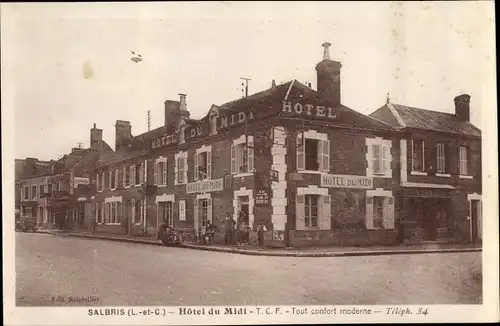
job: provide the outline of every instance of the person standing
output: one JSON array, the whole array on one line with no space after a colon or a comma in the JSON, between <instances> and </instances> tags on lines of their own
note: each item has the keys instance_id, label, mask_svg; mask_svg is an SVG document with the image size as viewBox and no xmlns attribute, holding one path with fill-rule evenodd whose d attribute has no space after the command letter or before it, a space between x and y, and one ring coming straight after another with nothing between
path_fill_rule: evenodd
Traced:
<instances>
[{"instance_id":1,"label":"person standing","mask_svg":"<svg viewBox=\"0 0 500 326\"><path fill-rule=\"evenodd\" d=\"M233 242L233 237L234 221L231 217L230 219L230 214L228 213L225 214L224 227L224 242L226 245L234 243Z\"/></svg>"},{"instance_id":2,"label":"person standing","mask_svg":"<svg viewBox=\"0 0 500 326\"><path fill-rule=\"evenodd\" d=\"M258 243L260 247L264 246L264 226L261 224L259 224L257 230Z\"/></svg>"}]
</instances>

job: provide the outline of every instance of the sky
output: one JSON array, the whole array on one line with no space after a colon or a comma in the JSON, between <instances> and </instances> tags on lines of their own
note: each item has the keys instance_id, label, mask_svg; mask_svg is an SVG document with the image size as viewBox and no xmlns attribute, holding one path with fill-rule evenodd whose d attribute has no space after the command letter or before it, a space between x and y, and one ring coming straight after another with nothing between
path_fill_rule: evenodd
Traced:
<instances>
[{"instance_id":1,"label":"sky","mask_svg":"<svg viewBox=\"0 0 500 326\"><path fill-rule=\"evenodd\" d=\"M491 83L495 65L494 24L493 4L489 2L463 2L354 2L304 2L234 3L230 2L170 3L88 3L2 4L2 122L14 127L12 142L15 158L34 157L41 159L54 159L68 152L79 143L88 148L93 123L103 130L105 141L114 149L114 125L117 119L131 121L134 136L147 131L147 110L151 111L152 129L164 124L164 100L179 100L179 93L187 93L187 104L193 118L204 117L212 104L222 104L241 97L241 77L250 78L249 94L269 88L273 79L279 84L293 79L316 86L315 66L322 58L322 42L330 41L330 58L341 62L342 104L367 115L385 104L388 92L392 103L454 113L454 97L463 93L471 94L471 122L481 128L485 110L497 110L491 106ZM139 63L131 62L131 51L139 52L145 59ZM13 113L11 123L5 117L5 112Z\"/></svg>"}]
</instances>

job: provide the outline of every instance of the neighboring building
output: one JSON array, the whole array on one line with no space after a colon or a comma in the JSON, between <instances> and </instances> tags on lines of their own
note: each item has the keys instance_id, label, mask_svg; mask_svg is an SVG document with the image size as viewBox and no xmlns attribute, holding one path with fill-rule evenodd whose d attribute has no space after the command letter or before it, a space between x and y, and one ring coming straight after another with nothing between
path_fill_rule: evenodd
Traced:
<instances>
[{"instance_id":1,"label":"neighboring building","mask_svg":"<svg viewBox=\"0 0 500 326\"><path fill-rule=\"evenodd\" d=\"M88 149L78 148L73 148L70 154L65 155L57 161L43 162L37 165L44 168L39 168L33 173L25 172L19 181L20 193L20 205L21 215L36 216L39 227L46 228L60 228L71 227L75 224L83 227L82 207L78 204L86 193L92 192L90 181L90 175L94 172L96 162L101 154L112 150L102 139L102 130L96 128L94 123L94 127L91 131L91 145ZM89 221L94 217L87 214ZM21 163L16 162L20 169ZM30 165L26 164L28 170Z\"/></svg>"},{"instance_id":2,"label":"neighboring building","mask_svg":"<svg viewBox=\"0 0 500 326\"><path fill-rule=\"evenodd\" d=\"M225 213L230 213L236 221L241 211L246 213L246 221L254 231L258 223L266 225L269 231L266 237L268 244L283 246L287 242L296 246L316 244L383 244L396 242L395 221L399 210L394 197L400 191L398 161L400 155L398 134L386 124L343 106L340 97L340 63L330 60L328 52L329 44L325 44L324 60L317 65L318 92L294 80L238 100L221 105L212 105L206 116L199 120L191 119L187 108L186 95L180 93L180 101L165 101L165 126L139 137L132 137L126 122L117 122L117 150L121 157L104 163L94 178L104 180L104 191L97 196L104 221L101 232L118 228L121 232L128 232L130 222L123 223L123 216L133 214L134 205L129 202L137 201L140 196L133 187L119 189L121 183L127 185L125 167L144 165L148 187L146 225L156 227L162 219L175 228L198 231L209 220L221 230ZM142 152L134 143L140 140L146 152ZM216 241L223 241L220 232Z\"/></svg>"},{"instance_id":3,"label":"neighboring building","mask_svg":"<svg viewBox=\"0 0 500 326\"><path fill-rule=\"evenodd\" d=\"M482 189L481 160L481 131L470 123L470 96L465 94L455 97L455 114L446 113L414 108L389 102L369 116L371 116L388 124L402 132L400 168L402 193L399 199L402 203L402 226L406 238L412 237L425 240L453 239L460 241L480 241L482 237L481 198Z\"/></svg>"}]
</instances>

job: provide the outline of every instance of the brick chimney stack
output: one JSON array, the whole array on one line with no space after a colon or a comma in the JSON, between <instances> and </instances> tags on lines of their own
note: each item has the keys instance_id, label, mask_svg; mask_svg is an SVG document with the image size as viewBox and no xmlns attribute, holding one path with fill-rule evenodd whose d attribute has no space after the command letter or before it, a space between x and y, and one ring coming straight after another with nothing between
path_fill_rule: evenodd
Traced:
<instances>
[{"instance_id":1,"label":"brick chimney stack","mask_svg":"<svg viewBox=\"0 0 500 326\"><path fill-rule=\"evenodd\" d=\"M340 62L332 61L330 58L329 48L332 44L328 42L322 44L324 49L323 58L321 62L317 64L316 68L317 72L317 92L325 98L325 99L330 101L333 106L337 106L341 104L341 86L340 71L342 66Z\"/></svg>"},{"instance_id":2,"label":"brick chimney stack","mask_svg":"<svg viewBox=\"0 0 500 326\"><path fill-rule=\"evenodd\" d=\"M129 145L132 138L131 127L132 129L130 122L128 121L118 120L116 121L115 130L115 151L117 151Z\"/></svg>"},{"instance_id":3,"label":"brick chimney stack","mask_svg":"<svg viewBox=\"0 0 500 326\"><path fill-rule=\"evenodd\" d=\"M93 127L90 131L90 147L92 147L92 145L101 141L102 141L103 134L103 130L96 127L96 122L95 124L94 122Z\"/></svg>"},{"instance_id":4,"label":"brick chimney stack","mask_svg":"<svg viewBox=\"0 0 500 326\"><path fill-rule=\"evenodd\" d=\"M470 95L466 94L462 94L454 98L455 106L455 115L464 121L470 122Z\"/></svg>"}]
</instances>

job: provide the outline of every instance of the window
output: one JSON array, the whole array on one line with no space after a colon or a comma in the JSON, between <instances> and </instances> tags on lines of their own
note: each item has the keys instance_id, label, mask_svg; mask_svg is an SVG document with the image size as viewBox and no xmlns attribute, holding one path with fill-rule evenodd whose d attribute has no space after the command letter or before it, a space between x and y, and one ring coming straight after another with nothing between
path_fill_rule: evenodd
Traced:
<instances>
[{"instance_id":1,"label":"window","mask_svg":"<svg viewBox=\"0 0 500 326\"><path fill-rule=\"evenodd\" d=\"M297 136L297 170L316 171L323 171L328 172L330 169L330 162L329 158L330 154L330 145L329 140L325 140L309 138L305 137L303 142L302 139L302 135Z\"/></svg>"},{"instance_id":2,"label":"window","mask_svg":"<svg viewBox=\"0 0 500 326\"><path fill-rule=\"evenodd\" d=\"M98 224L102 224L104 222L103 219L102 208L101 208L103 204L101 203L96 203L96 223Z\"/></svg>"},{"instance_id":3,"label":"window","mask_svg":"<svg viewBox=\"0 0 500 326\"><path fill-rule=\"evenodd\" d=\"M48 187L47 193L50 195L52 195L52 184L50 183L49 182Z\"/></svg>"},{"instance_id":4,"label":"window","mask_svg":"<svg viewBox=\"0 0 500 326\"><path fill-rule=\"evenodd\" d=\"M143 201L141 200L136 200L135 203L134 222L136 224L142 224L143 210Z\"/></svg>"},{"instance_id":5,"label":"window","mask_svg":"<svg viewBox=\"0 0 500 326\"><path fill-rule=\"evenodd\" d=\"M56 184L56 191L60 191L61 189L61 183L58 181Z\"/></svg>"},{"instance_id":6,"label":"window","mask_svg":"<svg viewBox=\"0 0 500 326\"><path fill-rule=\"evenodd\" d=\"M115 174L116 172L115 183L115 188L117 188L123 185L124 185L124 172L123 168L119 169L116 169Z\"/></svg>"},{"instance_id":7,"label":"window","mask_svg":"<svg viewBox=\"0 0 500 326\"><path fill-rule=\"evenodd\" d=\"M33 185L31 188L31 197L32 199L36 199L37 195L37 189L36 185Z\"/></svg>"},{"instance_id":8,"label":"window","mask_svg":"<svg viewBox=\"0 0 500 326\"><path fill-rule=\"evenodd\" d=\"M459 171L460 175L468 175L468 151L467 147L463 146L460 146L459 151Z\"/></svg>"},{"instance_id":9,"label":"window","mask_svg":"<svg viewBox=\"0 0 500 326\"><path fill-rule=\"evenodd\" d=\"M446 173L446 167L445 148L445 144L443 143L437 143L436 146L436 165L437 167L436 172L439 173Z\"/></svg>"},{"instance_id":10,"label":"window","mask_svg":"<svg viewBox=\"0 0 500 326\"><path fill-rule=\"evenodd\" d=\"M143 169L144 163L139 164L135 165L133 170L135 173L134 172L135 184L138 185L139 185L143 183L142 178L143 180Z\"/></svg>"},{"instance_id":11,"label":"window","mask_svg":"<svg viewBox=\"0 0 500 326\"><path fill-rule=\"evenodd\" d=\"M305 195L305 227L310 227L314 228L318 227L318 200L319 196L317 195Z\"/></svg>"},{"instance_id":12,"label":"window","mask_svg":"<svg viewBox=\"0 0 500 326\"><path fill-rule=\"evenodd\" d=\"M115 171L111 170L113 171L108 172L110 173L110 178L109 176L110 181L110 185L109 188L111 189L115 189L116 187L115 178L116 180L116 175Z\"/></svg>"},{"instance_id":13,"label":"window","mask_svg":"<svg viewBox=\"0 0 500 326\"><path fill-rule=\"evenodd\" d=\"M200 152L195 153L194 160L195 161L194 166L194 180L198 180L211 179L211 149L210 147L210 151L206 151Z\"/></svg>"},{"instance_id":14,"label":"window","mask_svg":"<svg viewBox=\"0 0 500 326\"><path fill-rule=\"evenodd\" d=\"M391 158L390 149L391 141L386 142L381 142L373 145L372 150L373 173L379 175L383 175L387 174L390 170Z\"/></svg>"},{"instance_id":15,"label":"window","mask_svg":"<svg viewBox=\"0 0 500 326\"><path fill-rule=\"evenodd\" d=\"M40 185L40 191L39 189L40 197L44 195L45 193L45 187L44 185Z\"/></svg>"},{"instance_id":16,"label":"window","mask_svg":"<svg viewBox=\"0 0 500 326\"><path fill-rule=\"evenodd\" d=\"M48 223L53 223L54 221L53 216L52 207L48 206L50 207L47 207L47 219Z\"/></svg>"},{"instance_id":17,"label":"window","mask_svg":"<svg viewBox=\"0 0 500 326\"><path fill-rule=\"evenodd\" d=\"M412 140L412 150L413 154L412 158L412 165L413 171L424 172L425 172L425 164L424 166L425 161L424 157L425 151L425 145L423 140Z\"/></svg>"},{"instance_id":18,"label":"window","mask_svg":"<svg viewBox=\"0 0 500 326\"><path fill-rule=\"evenodd\" d=\"M167 158L165 157L159 157L155 162L154 173L155 177L155 185L157 185L162 186L167 184Z\"/></svg>"},{"instance_id":19,"label":"window","mask_svg":"<svg viewBox=\"0 0 500 326\"><path fill-rule=\"evenodd\" d=\"M103 190L101 188L100 175L98 172L96 175L96 185L97 191Z\"/></svg>"},{"instance_id":20,"label":"window","mask_svg":"<svg viewBox=\"0 0 500 326\"><path fill-rule=\"evenodd\" d=\"M384 201L385 197L374 197L373 199L374 203L373 208L374 208L373 217L373 228L375 229L379 229L384 228L384 223L383 225L384 219Z\"/></svg>"},{"instance_id":21,"label":"window","mask_svg":"<svg viewBox=\"0 0 500 326\"><path fill-rule=\"evenodd\" d=\"M28 200L29 198L29 188L30 187L26 186L24 188L24 200Z\"/></svg>"},{"instance_id":22,"label":"window","mask_svg":"<svg viewBox=\"0 0 500 326\"><path fill-rule=\"evenodd\" d=\"M169 226L173 227L173 202L171 201L166 201L168 202L164 202L160 203L160 213L163 221L165 221Z\"/></svg>"},{"instance_id":23,"label":"window","mask_svg":"<svg viewBox=\"0 0 500 326\"><path fill-rule=\"evenodd\" d=\"M246 145L245 136L243 135L238 139L234 141L231 147L231 173L234 174L245 173L249 173L253 172L254 168L254 161L253 136L248 136L248 145Z\"/></svg>"},{"instance_id":24,"label":"window","mask_svg":"<svg viewBox=\"0 0 500 326\"><path fill-rule=\"evenodd\" d=\"M187 152L182 152L175 155L175 183L178 184L182 184L186 182L187 182Z\"/></svg>"},{"instance_id":25,"label":"window","mask_svg":"<svg viewBox=\"0 0 500 326\"><path fill-rule=\"evenodd\" d=\"M101 175L101 190L104 190L105 188L106 183L105 182L105 175L107 175L103 172Z\"/></svg>"},{"instance_id":26,"label":"window","mask_svg":"<svg viewBox=\"0 0 500 326\"><path fill-rule=\"evenodd\" d=\"M201 227L202 227L206 226L208 218L208 199L199 199L199 214L201 223Z\"/></svg>"},{"instance_id":27,"label":"window","mask_svg":"<svg viewBox=\"0 0 500 326\"><path fill-rule=\"evenodd\" d=\"M39 220L45 222L45 217L43 213L43 206L39 206L39 217L38 215Z\"/></svg>"}]
</instances>

